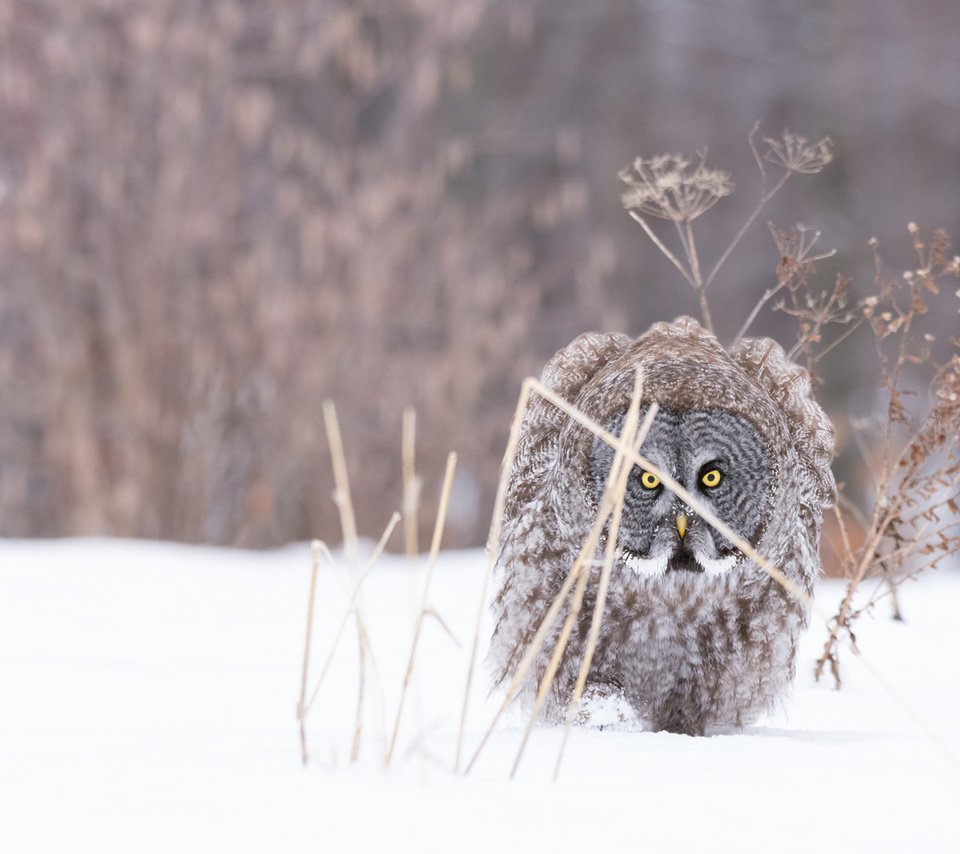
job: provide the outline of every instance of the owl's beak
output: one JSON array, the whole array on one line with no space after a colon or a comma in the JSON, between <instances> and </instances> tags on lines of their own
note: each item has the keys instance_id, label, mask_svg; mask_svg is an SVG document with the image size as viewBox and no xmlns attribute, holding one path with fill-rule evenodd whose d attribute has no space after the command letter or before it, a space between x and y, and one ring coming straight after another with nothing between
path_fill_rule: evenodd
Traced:
<instances>
[{"instance_id":1,"label":"owl's beak","mask_svg":"<svg viewBox=\"0 0 960 854\"><path fill-rule=\"evenodd\" d=\"M676 517L675 521L677 530L680 537L682 540L684 538L686 533L688 520L687 516L684 512L680 512Z\"/></svg>"}]
</instances>

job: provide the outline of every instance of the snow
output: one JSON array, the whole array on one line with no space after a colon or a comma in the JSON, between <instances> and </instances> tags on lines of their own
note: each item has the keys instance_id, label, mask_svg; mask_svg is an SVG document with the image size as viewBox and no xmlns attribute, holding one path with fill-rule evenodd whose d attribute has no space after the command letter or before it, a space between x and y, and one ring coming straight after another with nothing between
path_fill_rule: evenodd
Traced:
<instances>
[{"instance_id":1,"label":"snow","mask_svg":"<svg viewBox=\"0 0 960 854\"><path fill-rule=\"evenodd\" d=\"M112 540L0 542L0 852L518 851L522 850L769 851L960 851L960 833L955 822L960 774L943 753L960 754L956 711L960 703L959 573L944 571L907 587L901 596L907 622L892 622L882 608L858 626L863 661L845 652L842 691L811 677L824 629L814 626L803 640L797 685L784 708L748 730L696 738L613 729L574 729L558 783L551 782L561 730L535 729L516 780L508 779L524 721L516 712L499 728L468 778L450 773L483 563L480 552L442 553L429 600L462 643L459 649L434 619L425 622L394 764L385 771L382 759L405 667L425 569L385 557L368 580L362 603L380 678L369 672L361 761L349 765L357 682L357 637L352 623L308 719L310 764L301 766L296 722L309 570L307 545L263 553ZM323 568L318 583L312 677L317 676L349 598L331 570ZM468 753L473 751L495 707L479 679L468 718ZM837 582L823 582L816 595L828 613L843 590Z\"/></svg>"}]
</instances>

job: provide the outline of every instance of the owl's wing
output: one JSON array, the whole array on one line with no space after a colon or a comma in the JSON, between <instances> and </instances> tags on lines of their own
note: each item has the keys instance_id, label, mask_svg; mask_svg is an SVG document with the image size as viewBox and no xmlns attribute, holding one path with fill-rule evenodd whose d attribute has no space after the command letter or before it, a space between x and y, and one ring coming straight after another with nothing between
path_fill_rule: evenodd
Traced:
<instances>
[{"instance_id":1,"label":"owl's wing","mask_svg":"<svg viewBox=\"0 0 960 854\"><path fill-rule=\"evenodd\" d=\"M832 505L836 497L836 485L830 465L834 447L834 429L827 415L813 397L808 370L789 360L780 345L770 338L744 339L731 349L730 356L749 375L767 391L784 413L791 439L800 464L799 483L802 503L816 509Z\"/></svg>"}]
</instances>

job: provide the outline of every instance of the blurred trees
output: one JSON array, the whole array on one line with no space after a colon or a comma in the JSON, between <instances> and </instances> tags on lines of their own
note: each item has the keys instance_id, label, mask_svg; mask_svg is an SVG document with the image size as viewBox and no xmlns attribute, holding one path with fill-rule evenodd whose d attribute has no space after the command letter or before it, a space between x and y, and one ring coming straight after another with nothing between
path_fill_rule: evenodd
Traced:
<instances>
[{"instance_id":1,"label":"blurred trees","mask_svg":"<svg viewBox=\"0 0 960 854\"><path fill-rule=\"evenodd\" d=\"M255 545L337 534L319 403L328 396L338 402L362 533L375 534L400 502L400 418L404 405L418 408L419 458L428 515L447 449L458 450L462 463L450 516L451 544L482 541L518 381L581 330L600 327L640 332L653 320L696 310L693 295L643 242L620 207L616 172L636 155L711 145L711 162L733 170L742 187L725 203L730 225L705 240L705 255L726 244L760 187L744 137L754 121L834 137L840 164L778 199L773 219L823 226L825 244L858 248L836 259L850 273L869 257L865 238L900 234L908 218L959 232L955 188L960 182L960 78L952 0L876 6L866 0L802 9L784 2L703 3L547 0L305 0L287 3L157 0L0 0L0 528L4 535L114 534ZM773 272L777 258L762 226L740 248L717 283L720 334L732 335ZM837 375L835 394L848 396L861 380L850 367Z\"/></svg>"}]
</instances>

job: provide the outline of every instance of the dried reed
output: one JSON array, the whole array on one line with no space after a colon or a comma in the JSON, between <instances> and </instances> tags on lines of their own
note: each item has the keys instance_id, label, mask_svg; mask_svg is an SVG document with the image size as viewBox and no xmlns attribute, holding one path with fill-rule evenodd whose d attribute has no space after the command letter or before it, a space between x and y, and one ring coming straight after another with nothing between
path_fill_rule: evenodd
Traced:
<instances>
[{"instance_id":1,"label":"dried reed","mask_svg":"<svg viewBox=\"0 0 960 854\"><path fill-rule=\"evenodd\" d=\"M454 772L459 773L468 708L476 664L482 620L487 606L488 590L494 567L498 559L499 542L510 475L515 460L520 430L535 380L527 378L522 385L511 423L508 441L504 453L485 553L486 558L478 604L463 701L454 764Z\"/></svg>"},{"instance_id":2,"label":"dried reed","mask_svg":"<svg viewBox=\"0 0 960 854\"><path fill-rule=\"evenodd\" d=\"M554 781L558 778L570 731L583 694L599 635L613 566L624 504L626 484L632 465L624 464L621 460L622 470L619 476L623 484L618 480L616 498L606 545L596 600L587 642L574 690L569 702L560 749L557 758L554 771ZM657 403L652 403L633 441L633 449L637 451L644 441L658 410ZM629 431L624 431L624 435L629 435Z\"/></svg>"},{"instance_id":3,"label":"dried reed","mask_svg":"<svg viewBox=\"0 0 960 854\"><path fill-rule=\"evenodd\" d=\"M420 481L416 474L415 460L416 426L416 411L409 407L403 412L402 431L402 468L403 490L402 513L403 513L405 553L408 559L414 559L418 552L418 516Z\"/></svg>"},{"instance_id":4,"label":"dried reed","mask_svg":"<svg viewBox=\"0 0 960 854\"><path fill-rule=\"evenodd\" d=\"M297 716L299 727L302 763L306 766L308 759L305 725L305 702L308 678L308 673L311 644L316 585L319 565L320 541L314 540L311 544L311 574L308 601L302 672L300 696L297 706Z\"/></svg>"},{"instance_id":5,"label":"dried reed","mask_svg":"<svg viewBox=\"0 0 960 854\"><path fill-rule=\"evenodd\" d=\"M601 532L609 519L605 552L606 556L601 575L601 587L605 589L616 548L628 479L633 466L625 462L623 450L627 442L637 451L644 438L637 430L643 387L642 369L637 369L635 377L634 389L612 465L608 474L603 497L595 522ZM552 686L575 621L580 611L587 581L592 568L591 553L580 552L586 559L574 565L579 574L571 606L554 647L553 653L540 683L524 734L511 771L511 777L515 776L534 725L538 719L548 692ZM593 632L594 623L598 631L602 613L602 594L599 594L591 626L591 638L595 644ZM657 410L653 405L645 422L648 430ZM578 693L570 701L571 708L580 701ZM590 666L585 654L582 665ZM580 674L585 678L585 669L581 666ZM581 688L579 676L577 684Z\"/></svg>"},{"instance_id":6,"label":"dried reed","mask_svg":"<svg viewBox=\"0 0 960 854\"><path fill-rule=\"evenodd\" d=\"M364 584L372 572L400 518L400 514L395 512L389 522L362 572L356 581L346 610L336 633L323 667L308 701L302 711L305 716L312 707L329 670L349 619L357 616L358 601ZM321 549L329 553L325 546L321 543Z\"/></svg>"},{"instance_id":7,"label":"dried reed","mask_svg":"<svg viewBox=\"0 0 960 854\"><path fill-rule=\"evenodd\" d=\"M389 745L384 760L386 767L390 765L396 745L402 714L413 669L420 635L425 617L434 611L428 607L429 590L442 538L456 465L457 457L456 453L449 453L430 551L426 577L424 584L420 610L417 616L411 648Z\"/></svg>"},{"instance_id":8,"label":"dried reed","mask_svg":"<svg viewBox=\"0 0 960 854\"><path fill-rule=\"evenodd\" d=\"M323 402L322 408L335 480L334 502L339 512L345 549L350 562L357 559L357 532L348 471L335 404L328 400Z\"/></svg>"}]
</instances>

